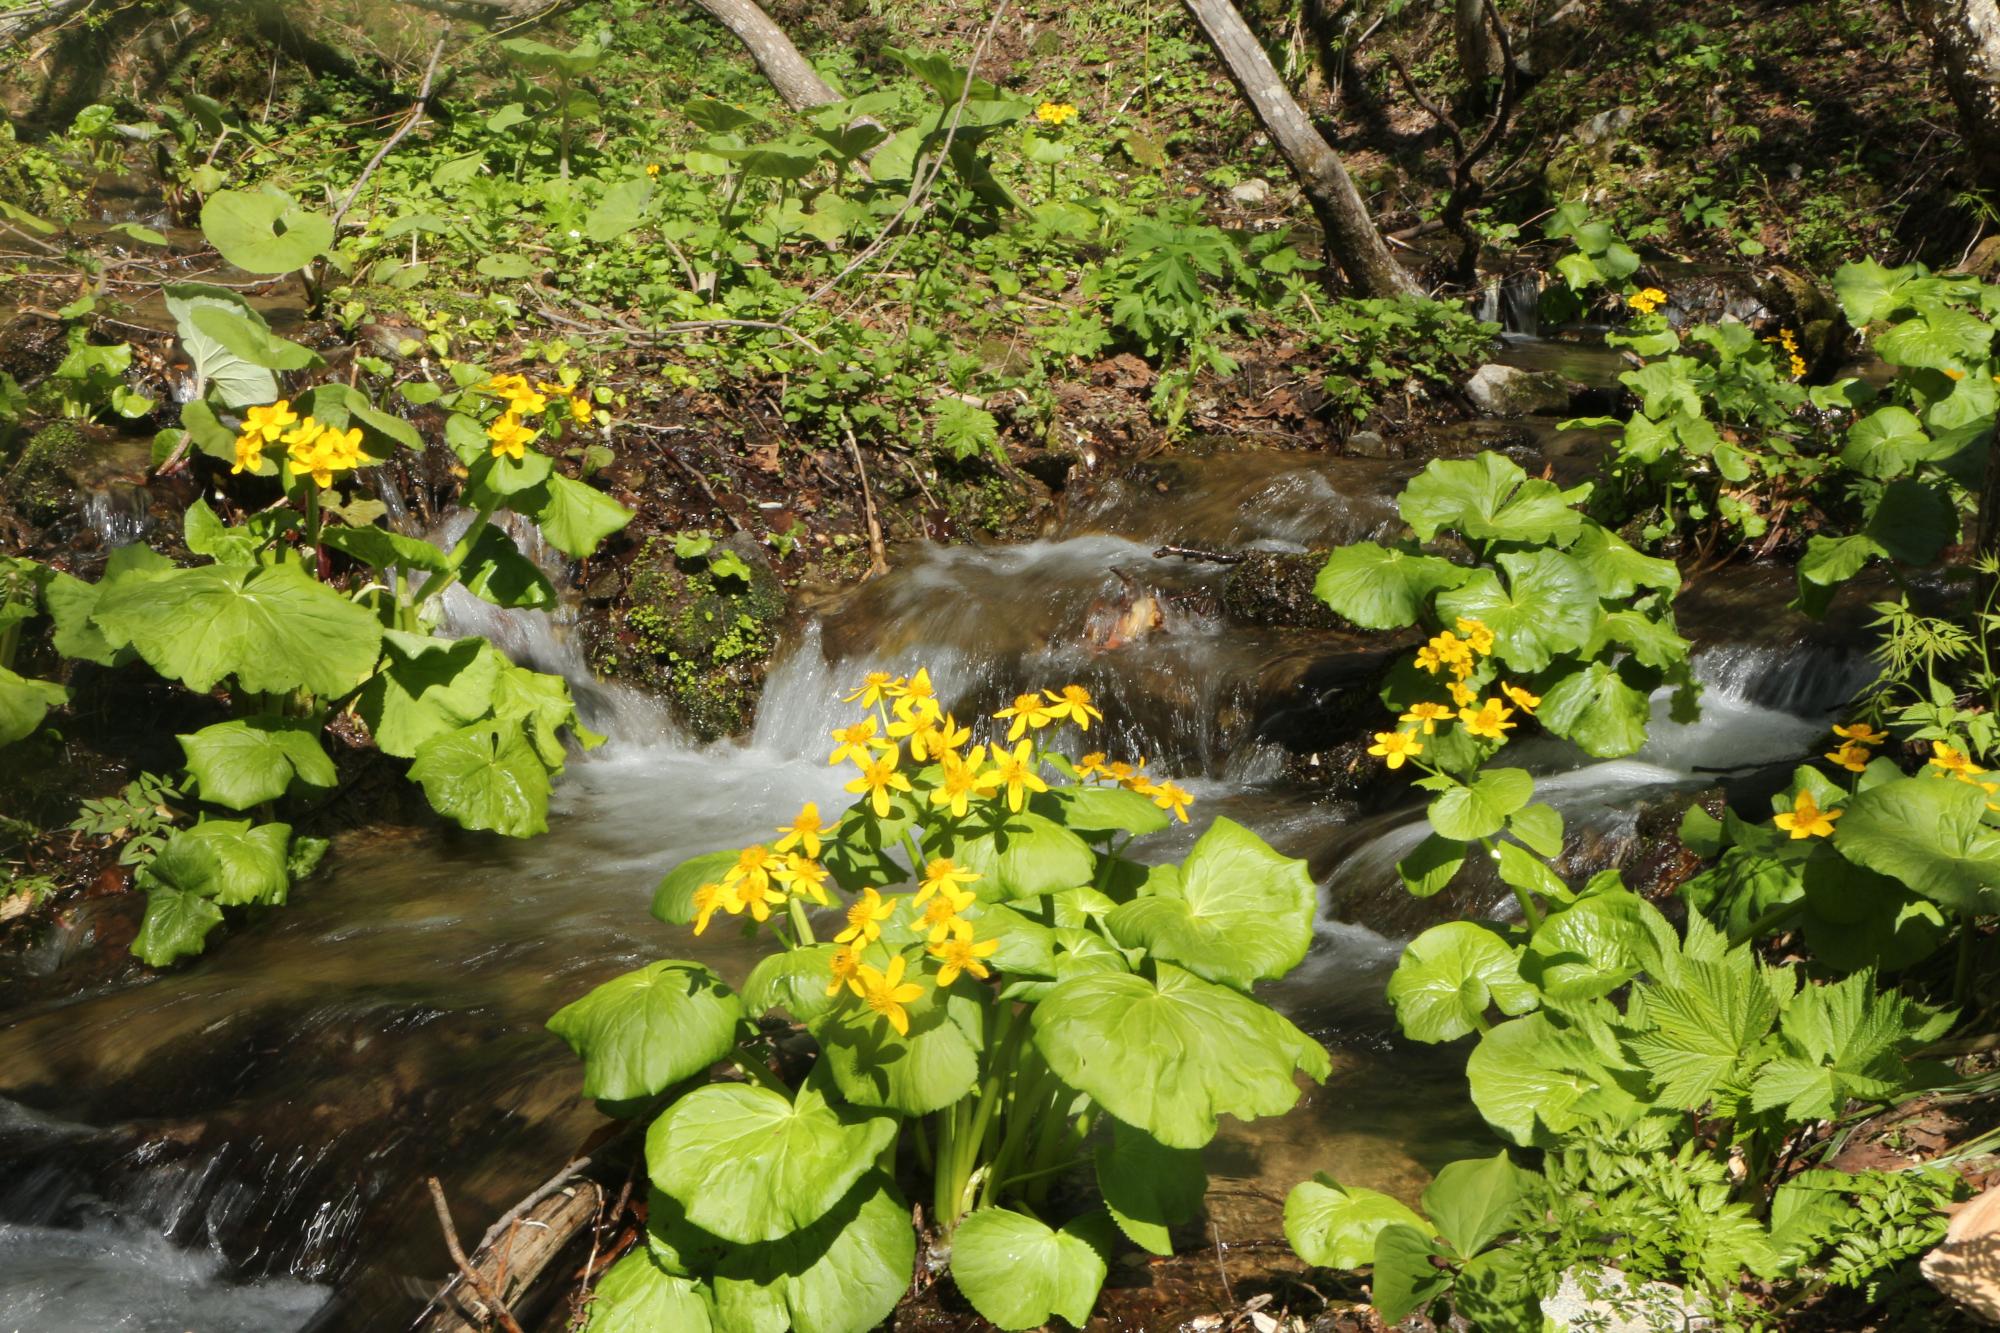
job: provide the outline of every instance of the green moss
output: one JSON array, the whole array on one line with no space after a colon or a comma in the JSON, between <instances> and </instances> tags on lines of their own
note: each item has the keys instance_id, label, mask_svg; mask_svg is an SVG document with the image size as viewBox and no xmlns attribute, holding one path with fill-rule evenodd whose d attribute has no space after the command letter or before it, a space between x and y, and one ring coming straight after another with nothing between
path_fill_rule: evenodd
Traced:
<instances>
[{"instance_id":1,"label":"green moss","mask_svg":"<svg viewBox=\"0 0 2000 1333\"><path fill-rule=\"evenodd\" d=\"M621 637L627 646L625 667L674 700L703 740L740 732L750 722L764 669L775 646L775 624L787 609L783 586L753 543L727 544L748 565L749 578L717 576L706 558L677 559L670 536L654 536L635 559L623 611Z\"/></svg>"},{"instance_id":2,"label":"green moss","mask_svg":"<svg viewBox=\"0 0 2000 1333\"><path fill-rule=\"evenodd\" d=\"M1 488L29 520L44 525L61 517L73 505L75 488L71 478L72 471L83 463L89 454L90 443L73 421L53 422L34 433L22 448Z\"/></svg>"}]
</instances>

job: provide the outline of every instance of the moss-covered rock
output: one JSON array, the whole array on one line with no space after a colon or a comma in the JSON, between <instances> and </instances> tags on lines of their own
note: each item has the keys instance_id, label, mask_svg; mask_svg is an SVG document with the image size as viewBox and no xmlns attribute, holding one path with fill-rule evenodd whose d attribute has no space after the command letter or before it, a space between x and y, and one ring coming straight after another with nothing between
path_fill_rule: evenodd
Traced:
<instances>
[{"instance_id":1,"label":"moss-covered rock","mask_svg":"<svg viewBox=\"0 0 2000 1333\"><path fill-rule=\"evenodd\" d=\"M76 422L61 420L42 427L29 437L0 483L0 491L32 522L45 525L56 521L76 504L74 474L90 457L91 443Z\"/></svg>"},{"instance_id":2,"label":"moss-covered rock","mask_svg":"<svg viewBox=\"0 0 2000 1333\"><path fill-rule=\"evenodd\" d=\"M760 544L740 534L697 555L677 556L672 534L651 537L632 563L622 606L612 614L617 634L597 665L609 673L634 677L674 701L698 736L706 740L739 733L748 726L776 638L776 626L788 607L785 590Z\"/></svg>"},{"instance_id":3,"label":"moss-covered rock","mask_svg":"<svg viewBox=\"0 0 2000 1333\"><path fill-rule=\"evenodd\" d=\"M1236 624L1261 627L1337 629L1347 627L1314 593L1314 582L1326 559L1326 552L1291 553L1249 551L1228 570L1222 593L1222 609L1229 620Z\"/></svg>"}]
</instances>

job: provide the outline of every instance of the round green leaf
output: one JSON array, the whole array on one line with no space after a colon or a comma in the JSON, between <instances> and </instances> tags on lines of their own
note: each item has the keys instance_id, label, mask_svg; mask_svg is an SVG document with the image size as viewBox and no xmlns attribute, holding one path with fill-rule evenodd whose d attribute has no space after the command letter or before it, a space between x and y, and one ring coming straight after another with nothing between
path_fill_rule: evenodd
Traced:
<instances>
[{"instance_id":1,"label":"round green leaf","mask_svg":"<svg viewBox=\"0 0 2000 1333\"><path fill-rule=\"evenodd\" d=\"M719 881L738 858L738 850L725 849L699 855L680 863L662 879L653 896L651 910L654 916L669 924L688 924L694 921L696 914L693 898L698 889L708 883ZM752 1013L764 1012L753 1004Z\"/></svg>"},{"instance_id":2,"label":"round green leaf","mask_svg":"<svg viewBox=\"0 0 2000 1333\"><path fill-rule=\"evenodd\" d=\"M709 1333L713 1327L709 1305L697 1284L688 1278L667 1273L654 1260L649 1250L639 1247L614 1264L597 1283L588 1310L584 1333Z\"/></svg>"},{"instance_id":3,"label":"round green leaf","mask_svg":"<svg viewBox=\"0 0 2000 1333\"><path fill-rule=\"evenodd\" d=\"M834 1207L869 1169L898 1132L893 1116L850 1107L833 1107L810 1081L791 1102L770 1089L741 1085L710 1085L688 1094L658 1118L647 1132L646 1155L652 1182L680 1203L691 1223L727 1240L750 1244L779 1239L812 1224Z\"/></svg>"},{"instance_id":4,"label":"round green leaf","mask_svg":"<svg viewBox=\"0 0 2000 1333\"><path fill-rule=\"evenodd\" d=\"M209 932L223 920L223 914L215 903L198 893L156 883L147 886L146 910L140 929L131 946L132 953L150 966L164 967L181 957L201 953Z\"/></svg>"},{"instance_id":5,"label":"round green leaf","mask_svg":"<svg viewBox=\"0 0 2000 1333\"><path fill-rule=\"evenodd\" d=\"M653 1095L728 1056L744 1008L736 995L707 967L690 962L660 961L613 979L556 1012L547 1023L585 1062L583 1090L587 1097L621 1100Z\"/></svg>"},{"instance_id":6,"label":"round green leaf","mask_svg":"<svg viewBox=\"0 0 2000 1333\"><path fill-rule=\"evenodd\" d=\"M516 507L533 519L548 543L569 556L580 559L589 556L606 537L628 525L634 514L596 488L552 472L543 483L543 494L528 493Z\"/></svg>"},{"instance_id":7,"label":"round green leaf","mask_svg":"<svg viewBox=\"0 0 2000 1333\"><path fill-rule=\"evenodd\" d=\"M1989 914L2000 909L2000 833L1984 823L1986 796L1977 786L1939 778L1919 777L1886 782L1850 796L1834 833L1834 847L1850 861L1898 881L1907 888L1958 912Z\"/></svg>"},{"instance_id":8,"label":"round green leaf","mask_svg":"<svg viewBox=\"0 0 2000 1333\"><path fill-rule=\"evenodd\" d=\"M812 1225L785 1238L760 1245L735 1247L726 1253L714 1277L718 1320L724 1329L744 1331L788 1326L796 1333L867 1333L887 1319L912 1283L917 1241L907 1205L898 1198L890 1181L877 1172L862 1178L837 1206ZM656 1333L670 1333L664 1325Z\"/></svg>"},{"instance_id":9,"label":"round green leaf","mask_svg":"<svg viewBox=\"0 0 2000 1333\"><path fill-rule=\"evenodd\" d=\"M1107 1272L1104 1213L1087 1214L1054 1231L1038 1220L1003 1208L983 1208L965 1216L953 1234L951 1272L961 1292L979 1313L1004 1330L1034 1329L1057 1315L1080 1327L1088 1320Z\"/></svg>"},{"instance_id":10,"label":"round green leaf","mask_svg":"<svg viewBox=\"0 0 2000 1333\"><path fill-rule=\"evenodd\" d=\"M1278 854L1258 835L1226 817L1218 817L1196 844L1176 877L1150 877L1149 892L1113 910L1106 923L1119 942L1145 946L1154 957L1174 962L1209 980L1240 987L1282 976L1303 960L1312 941L1318 899L1317 888L1304 862Z\"/></svg>"},{"instance_id":11,"label":"round green leaf","mask_svg":"<svg viewBox=\"0 0 2000 1333\"><path fill-rule=\"evenodd\" d=\"M1630 891L1616 890L1590 895L1546 917L1531 938L1520 963L1520 973L1554 1002L1572 1002L1607 995L1639 973L1663 933L1672 934L1656 910Z\"/></svg>"},{"instance_id":12,"label":"round green leaf","mask_svg":"<svg viewBox=\"0 0 2000 1333\"><path fill-rule=\"evenodd\" d=\"M1597 660L1568 675L1547 689L1537 715L1548 730L1569 740L1593 756L1603 758L1622 756L1635 752L1644 744L1651 706L1648 695L1626 683L1617 668Z\"/></svg>"},{"instance_id":13,"label":"round green leaf","mask_svg":"<svg viewBox=\"0 0 2000 1333\"><path fill-rule=\"evenodd\" d=\"M1169 1228L1192 1220L1198 1213L1207 1188L1207 1176L1200 1151L1167 1147L1146 1133L1114 1119L1110 1141L1099 1144L1094 1153L1096 1180L1111 1217L1130 1240L1157 1255L1171 1255Z\"/></svg>"},{"instance_id":14,"label":"round green leaf","mask_svg":"<svg viewBox=\"0 0 2000 1333\"><path fill-rule=\"evenodd\" d=\"M453 640L392 630L384 632L386 667L368 680L357 698L356 708L382 752L401 758L413 758L420 746L434 737L455 731L486 716L490 711L502 658L477 637Z\"/></svg>"},{"instance_id":15,"label":"round green leaf","mask_svg":"<svg viewBox=\"0 0 2000 1333\"><path fill-rule=\"evenodd\" d=\"M1244 1119L1286 1112L1298 1099L1295 1070L1322 1082L1332 1069L1326 1051L1277 1013L1235 991L1209 983L1169 963L1159 963L1157 983L1129 973L1098 972L1070 976L1053 986L1034 1010L1034 1042L1052 1069L1069 1085L1090 1095L1114 1116L1149 1133L1168 1147L1199 1148L1213 1137L1222 1112Z\"/></svg>"},{"instance_id":16,"label":"round green leaf","mask_svg":"<svg viewBox=\"0 0 2000 1333\"><path fill-rule=\"evenodd\" d=\"M1374 1264L1376 1235L1389 1225L1406 1225L1427 1236L1435 1234L1433 1227L1409 1207L1384 1193L1360 1187L1341 1187L1323 1174L1295 1186L1287 1197L1284 1212L1284 1233L1295 1252L1311 1266L1335 1269L1355 1269Z\"/></svg>"},{"instance_id":17,"label":"round green leaf","mask_svg":"<svg viewBox=\"0 0 2000 1333\"><path fill-rule=\"evenodd\" d=\"M1432 1043L1454 1040L1482 1027L1487 1009L1496 1005L1505 1013L1520 1014L1540 1003L1534 987L1521 979L1517 953L1488 928L1460 920L1432 927L1406 946L1386 993L1406 1037Z\"/></svg>"},{"instance_id":18,"label":"round green leaf","mask_svg":"<svg viewBox=\"0 0 2000 1333\"><path fill-rule=\"evenodd\" d=\"M177 736L203 800L240 810L282 797L295 781L310 787L327 788L336 784L337 772L318 740L318 726L306 720L259 716L211 725L196 733Z\"/></svg>"},{"instance_id":19,"label":"round green leaf","mask_svg":"<svg viewBox=\"0 0 2000 1333\"><path fill-rule=\"evenodd\" d=\"M870 1014L863 1013L858 1021L824 1020L813 1029L829 1071L844 1097L854 1103L918 1116L957 1103L975 1088L979 1072L977 1052L964 1031L948 1016L944 1004L932 1004L923 1012L912 1006L909 1034L900 1035Z\"/></svg>"},{"instance_id":20,"label":"round green leaf","mask_svg":"<svg viewBox=\"0 0 2000 1333\"><path fill-rule=\"evenodd\" d=\"M227 263L252 274L281 274L299 270L330 248L335 237L331 221L324 216L301 208L288 195L274 191L259 193L223 190L208 195L199 218L202 232Z\"/></svg>"},{"instance_id":21,"label":"round green leaf","mask_svg":"<svg viewBox=\"0 0 2000 1333\"><path fill-rule=\"evenodd\" d=\"M68 691L60 685L22 676L0 665L0 748L33 734L40 726L49 709L60 706L67 701Z\"/></svg>"},{"instance_id":22,"label":"round green leaf","mask_svg":"<svg viewBox=\"0 0 2000 1333\"><path fill-rule=\"evenodd\" d=\"M1088 844L1067 828L1031 810L1009 813L994 807L992 824L968 823L942 850L960 865L983 876L971 888L983 898L1001 901L1034 897L1093 882L1096 860Z\"/></svg>"},{"instance_id":23,"label":"round green leaf","mask_svg":"<svg viewBox=\"0 0 2000 1333\"><path fill-rule=\"evenodd\" d=\"M840 946L824 943L767 955L758 962L746 980L742 993L746 1016L759 1017L776 1009L803 1023L813 1022L838 1004L838 996L829 996L826 991L832 976L830 959ZM733 860L735 852L709 853L716 868L707 878L694 881L694 887L716 880ZM679 874L686 864L668 877ZM692 913L691 900L687 910Z\"/></svg>"},{"instance_id":24,"label":"round green leaf","mask_svg":"<svg viewBox=\"0 0 2000 1333\"><path fill-rule=\"evenodd\" d=\"M1580 534L1584 518L1571 506L1589 497L1589 484L1566 493L1548 481L1528 478L1522 468L1499 453L1487 451L1471 459L1435 459L1409 483L1399 500L1400 512L1421 540L1430 541L1440 530L1451 529L1473 540L1531 542L1565 546Z\"/></svg>"},{"instance_id":25,"label":"round green leaf","mask_svg":"<svg viewBox=\"0 0 2000 1333\"><path fill-rule=\"evenodd\" d=\"M1499 555L1497 562L1507 575L1505 587L1490 569L1476 572L1460 587L1438 595L1437 612L1446 622L1458 617L1481 620L1495 633L1495 656L1516 672L1535 673L1545 669L1556 654L1578 649L1592 636L1599 610L1597 587L1588 567L1560 550L1543 549Z\"/></svg>"},{"instance_id":26,"label":"round green leaf","mask_svg":"<svg viewBox=\"0 0 2000 1333\"><path fill-rule=\"evenodd\" d=\"M526 837L545 832L550 785L549 770L516 721L498 720L468 726L432 737L419 746L408 777L421 784L432 807L467 829L495 831L509 837Z\"/></svg>"},{"instance_id":27,"label":"round green leaf","mask_svg":"<svg viewBox=\"0 0 2000 1333\"><path fill-rule=\"evenodd\" d=\"M1334 549L1315 579L1314 593L1338 615L1366 629L1396 629L1415 624L1433 594L1460 585L1474 572L1442 558L1386 548L1368 541Z\"/></svg>"},{"instance_id":28,"label":"round green leaf","mask_svg":"<svg viewBox=\"0 0 2000 1333\"><path fill-rule=\"evenodd\" d=\"M1533 780L1525 770L1510 768L1482 770L1471 784L1450 786L1433 800L1428 810L1429 819L1438 836L1462 842L1468 842L1491 836L1504 828L1508 817L1526 806L1533 796Z\"/></svg>"}]
</instances>

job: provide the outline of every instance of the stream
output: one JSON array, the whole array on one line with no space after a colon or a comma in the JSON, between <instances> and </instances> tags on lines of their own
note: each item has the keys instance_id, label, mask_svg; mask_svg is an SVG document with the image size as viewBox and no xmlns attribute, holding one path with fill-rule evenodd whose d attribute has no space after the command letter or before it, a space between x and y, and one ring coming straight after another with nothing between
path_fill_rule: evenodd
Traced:
<instances>
[{"instance_id":1,"label":"stream","mask_svg":"<svg viewBox=\"0 0 2000 1333\"><path fill-rule=\"evenodd\" d=\"M1131 468L1035 542L901 551L897 568L796 629L772 673L753 734L739 742L694 745L647 699L591 682L561 618L499 612L466 599L449 608L454 631L486 634L517 657L575 681L590 721L614 739L568 769L545 837L521 843L457 832L348 834L288 907L232 927L194 964L0 1014L0 1329L58 1333L392 1329L411 1321L449 1268L422 1180L437 1173L468 1239L582 1148L603 1119L579 1094L580 1065L541 1025L552 1011L610 976L662 956L696 956L739 983L758 951L724 929L698 939L647 915L653 884L685 856L766 837L805 800L840 809L842 773L826 766L827 732L851 711L836 696L868 670L926 666L960 719L996 708L1021 687L1085 683L1105 711L1103 749L1187 778L1195 819L1138 845L1140 856L1177 859L1215 815L1238 819L1310 866L1323 894L1313 953L1270 998L1334 1053L1334 1074L1285 1117L1226 1128L1208 1151L1220 1241L1271 1238L1284 1192L1316 1170L1412 1199L1442 1163L1493 1148L1463 1093L1462 1054L1400 1040L1381 994L1404 940L1430 923L1469 911L1505 912L1506 890L1476 873L1428 903L1402 892L1393 864L1425 831L1405 778L1338 800L1300 767L1316 722L1381 659L1381 645L1328 632L1237 628L1215 609L1225 567L1152 555L1161 542L1295 551L1392 532L1395 495L1416 463L1221 449ZM1683 598L1706 692L1701 722L1677 727L1660 707L1652 742L1634 757L1601 763L1547 739L1515 748L1568 820L1567 870L1581 875L1638 852L1641 813L1662 795L1713 786L1768 792L1868 672L1850 634L1789 616L1782 570L1714 575ZM87 909L6 967L51 971L89 941ZM1545 453L1561 473L1579 462L1575 445L1543 430Z\"/></svg>"}]
</instances>

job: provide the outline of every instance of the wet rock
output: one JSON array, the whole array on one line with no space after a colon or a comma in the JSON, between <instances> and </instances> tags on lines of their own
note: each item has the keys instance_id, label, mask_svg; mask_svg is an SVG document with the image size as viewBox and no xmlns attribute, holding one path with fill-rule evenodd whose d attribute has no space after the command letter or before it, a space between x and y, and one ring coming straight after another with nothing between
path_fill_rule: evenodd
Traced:
<instances>
[{"instance_id":1,"label":"wet rock","mask_svg":"<svg viewBox=\"0 0 2000 1333\"><path fill-rule=\"evenodd\" d=\"M1327 552L1288 553L1253 551L1244 553L1241 561L1231 566L1225 580L1221 600L1225 616L1236 624L1290 628L1337 629L1345 624L1315 595L1314 584Z\"/></svg>"},{"instance_id":2,"label":"wet rock","mask_svg":"<svg viewBox=\"0 0 2000 1333\"><path fill-rule=\"evenodd\" d=\"M1531 371L1496 363L1489 363L1480 367L1467 382L1465 390L1479 410L1492 416L1513 417L1541 414L1559 414L1568 412L1573 391L1568 381L1551 372Z\"/></svg>"},{"instance_id":3,"label":"wet rock","mask_svg":"<svg viewBox=\"0 0 2000 1333\"><path fill-rule=\"evenodd\" d=\"M593 665L601 672L639 681L674 701L700 740L710 740L737 733L748 727L776 639L775 628L787 609L786 592L761 544L740 533L696 556L676 556L674 534L652 536L633 560L623 599L595 634Z\"/></svg>"},{"instance_id":4,"label":"wet rock","mask_svg":"<svg viewBox=\"0 0 2000 1333\"><path fill-rule=\"evenodd\" d=\"M1230 196L1237 204L1247 207L1254 207L1262 204L1268 200L1271 188L1269 182L1261 178L1251 178L1232 187L1229 192Z\"/></svg>"},{"instance_id":5,"label":"wet rock","mask_svg":"<svg viewBox=\"0 0 2000 1333\"><path fill-rule=\"evenodd\" d=\"M1397 456L1383 435L1373 430L1356 431L1345 440L1342 452L1348 456L1378 459L1385 459Z\"/></svg>"},{"instance_id":6,"label":"wet rock","mask_svg":"<svg viewBox=\"0 0 2000 1333\"><path fill-rule=\"evenodd\" d=\"M77 489L72 475L86 465L91 455L91 442L76 422L60 420L43 427L28 438L0 484L0 491L32 522L45 525L56 522L77 505Z\"/></svg>"}]
</instances>

